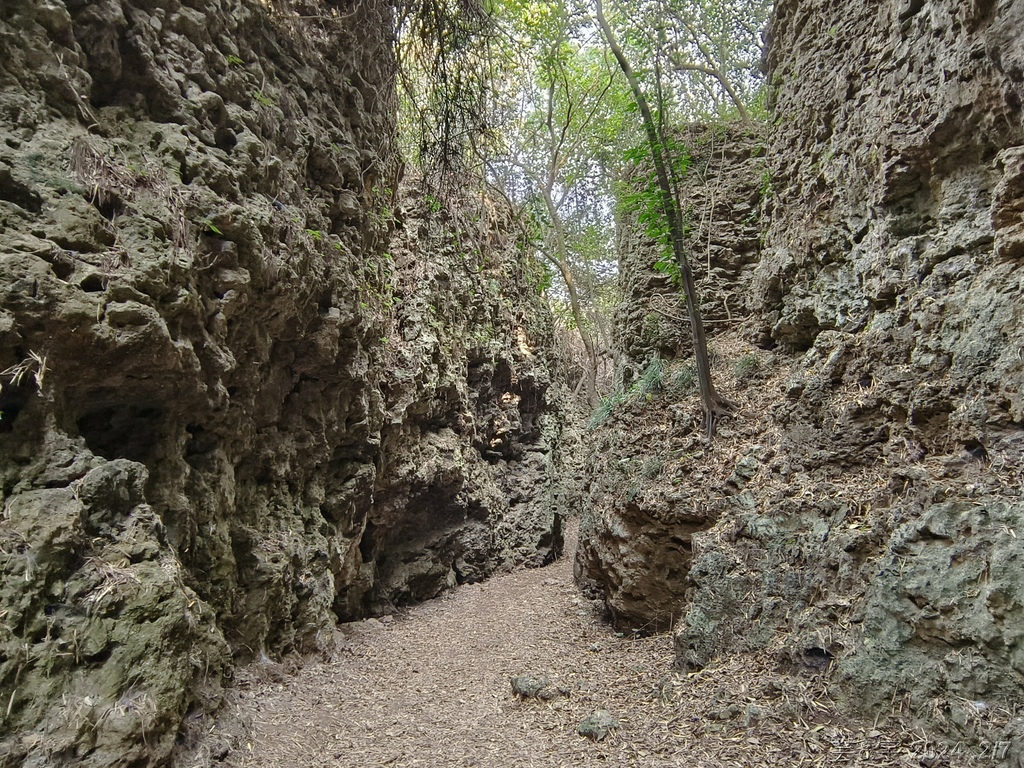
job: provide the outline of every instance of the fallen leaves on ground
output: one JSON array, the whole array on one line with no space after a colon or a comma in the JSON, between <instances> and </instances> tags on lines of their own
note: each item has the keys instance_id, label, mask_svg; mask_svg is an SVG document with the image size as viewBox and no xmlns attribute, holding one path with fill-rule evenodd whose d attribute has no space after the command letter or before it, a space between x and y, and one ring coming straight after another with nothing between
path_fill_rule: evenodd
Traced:
<instances>
[{"instance_id":1,"label":"fallen leaves on ground","mask_svg":"<svg viewBox=\"0 0 1024 768\"><path fill-rule=\"evenodd\" d=\"M672 673L673 653L670 636L629 637L601 622L600 607L580 594L573 582L571 561L563 559L552 566L495 577L486 583L461 586L443 597L405 611L387 621L369 620L343 626L345 640L333 661L312 661L292 674L269 673L268 665L255 665L241 674L235 712L250 727L248 736L227 759L236 768L407 766L562 768L567 766L704 767L731 766L757 768L851 766L917 768L969 766L967 758L933 743L893 719L879 725L850 720L836 709L820 676L794 677L779 670L771 655L732 657L702 671L686 674ZM524 674L541 677L570 694L546 700L515 696L509 679ZM577 726L596 710L605 710L621 725L598 742L579 736Z\"/></svg>"}]
</instances>

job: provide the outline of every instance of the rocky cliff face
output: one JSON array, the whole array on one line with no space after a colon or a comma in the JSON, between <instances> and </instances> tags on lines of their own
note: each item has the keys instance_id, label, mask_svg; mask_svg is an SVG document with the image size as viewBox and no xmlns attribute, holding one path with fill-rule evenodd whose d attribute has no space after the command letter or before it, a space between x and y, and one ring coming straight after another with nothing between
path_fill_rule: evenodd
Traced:
<instances>
[{"instance_id":1,"label":"rocky cliff face","mask_svg":"<svg viewBox=\"0 0 1024 768\"><path fill-rule=\"evenodd\" d=\"M750 317L734 340L711 340L734 359L731 393L741 406L711 445L700 444L678 393L664 392L607 421L607 442L635 431L637 421L661 429L672 452L649 480L630 472L638 500L651 484L666 502L634 515L620 495L597 505L594 524L606 542L602 571L625 573L605 583L614 610L619 583L633 582L630 605L639 610L651 594L654 608L630 619L634 625L662 616L675 604L679 664L697 668L724 654L767 651L796 671L830 671L852 705L877 713L894 702L958 738L1002 745L1003 756L1024 753L1022 722L985 714L1019 699L1024 615L1021 474L1024 458L1022 229L1024 225L1023 6L1018 2L906 2L850 4L822 1L779 3L770 30L769 72L775 121L768 139L764 247L750 279ZM699 524L689 543L663 536L645 562L676 562L647 593L627 543L667 525L680 532ZM580 555L588 563L599 546Z\"/></svg>"},{"instance_id":2,"label":"rocky cliff face","mask_svg":"<svg viewBox=\"0 0 1024 768\"><path fill-rule=\"evenodd\" d=\"M811 603L834 611L850 592L853 572L869 583L850 605L851 630L829 648L866 702L905 695L919 705L937 695L952 728L963 725L953 697L1002 701L1019 695L1022 649L1016 627L1024 618L1019 565L1024 550L1016 534L1024 520L1019 485L1024 443L1022 284L1024 39L1024 7L1018 2L949 2L893 3L851 11L836 4L780 4L771 31L770 73L777 95L774 111L779 120L770 152L774 201L766 251L755 279L754 304L774 341L806 353L792 370L776 415L784 431L779 450L794 472L879 472L889 485L881 495L860 486L856 507L834 507L838 494L789 519L839 541L826 546L819 595Z\"/></svg>"},{"instance_id":3,"label":"rocky cliff face","mask_svg":"<svg viewBox=\"0 0 1024 768\"><path fill-rule=\"evenodd\" d=\"M535 285L537 277L517 259L510 212L479 195L447 200L443 208L425 189L409 189L397 211L398 228L383 259L390 265L394 288L381 342L381 386L385 410L372 505L360 545L364 564L365 605L377 613L397 604L426 599L457 583L480 580L502 565L540 565L551 560L561 548L562 485L558 475L562 396L554 378L553 325ZM338 611L342 615L360 615L357 611Z\"/></svg>"},{"instance_id":4,"label":"rocky cliff face","mask_svg":"<svg viewBox=\"0 0 1024 768\"><path fill-rule=\"evenodd\" d=\"M552 332L513 245L500 236L503 211L470 196L447 207L429 203L413 186L400 192L392 124L394 67L388 3L365 2L342 14L327 3L10 0L0 10L0 479L4 501L0 525L0 765L149 765L163 762L216 705L233 660L327 648L337 621L418 599L508 565L543 561L561 544L554 482L557 388L547 348Z\"/></svg>"},{"instance_id":5,"label":"rocky cliff face","mask_svg":"<svg viewBox=\"0 0 1024 768\"><path fill-rule=\"evenodd\" d=\"M691 476L695 459L704 452L699 436L700 407L690 398L695 386L687 317L682 295L668 276L653 269L659 249L632 215L623 215L619 232L621 303L615 316L619 387L591 422L593 438L588 456L588 488L576 567L578 576L600 588L615 622L627 628L666 629L678 616L692 557L694 534L711 526L718 513ZM727 386L747 380L732 370L741 354L733 345L722 346L720 331L735 327L746 315L746 297L759 255L763 181L766 171L764 138L754 131L692 127L682 136L692 158L682 190L682 207L690 227L688 239L717 370Z\"/></svg>"},{"instance_id":6,"label":"rocky cliff face","mask_svg":"<svg viewBox=\"0 0 1024 768\"><path fill-rule=\"evenodd\" d=\"M766 140L760 127L690 125L679 133L679 141L686 147L690 157L681 190L680 202L687 234L686 243L701 299L701 312L711 335L723 327L734 326L746 316L753 270L761 252L762 209L769 178L765 158ZM620 379L628 386L653 358L674 359L688 355L692 349L684 299L668 275L651 267L659 259L658 247L637 220L636 212L622 211L617 232L617 247L620 257L619 286L622 299L614 317ZM638 173L633 182L642 183Z\"/></svg>"}]
</instances>

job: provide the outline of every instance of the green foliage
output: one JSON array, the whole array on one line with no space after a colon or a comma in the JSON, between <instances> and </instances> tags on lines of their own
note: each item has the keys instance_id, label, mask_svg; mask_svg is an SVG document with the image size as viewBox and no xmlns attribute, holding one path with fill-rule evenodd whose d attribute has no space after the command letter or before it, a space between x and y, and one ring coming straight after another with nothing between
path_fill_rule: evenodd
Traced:
<instances>
[{"instance_id":1,"label":"green foliage","mask_svg":"<svg viewBox=\"0 0 1024 768\"><path fill-rule=\"evenodd\" d=\"M748 109L750 117L756 121L762 123L768 123L770 116L770 106L772 94L772 90L767 83L761 81L750 99Z\"/></svg>"},{"instance_id":2,"label":"green foliage","mask_svg":"<svg viewBox=\"0 0 1024 768\"><path fill-rule=\"evenodd\" d=\"M641 337L644 342L651 343L656 341L660 335L661 331L661 315L652 312L645 315L642 322L641 333Z\"/></svg>"},{"instance_id":3,"label":"green foliage","mask_svg":"<svg viewBox=\"0 0 1024 768\"><path fill-rule=\"evenodd\" d=\"M760 37L772 8L771 0L678 0L606 0L618 13L609 14L630 59L636 64L637 74L649 92L659 91L675 123L690 121L709 122L739 118L744 121L755 116L751 109L763 80L760 65L762 54Z\"/></svg>"},{"instance_id":4,"label":"green foliage","mask_svg":"<svg viewBox=\"0 0 1024 768\"><path fill-rule=\"evenodd\" d=\"M736 379L740 381L745 381L751 378L756 372L760 370L760 361L756 355L748 352L733 362L732 367L732 371Z\"/></svg>"},{"instance_id":5,"label":"green foliage","mask_svg":"<svg viewBox=\"0 0 1024 768\"><path fill-rule=\"evenodd\" d=\"M530 279L536 293L541 296L545 295L552 287L554 273L551 267L545 262L535 259L530 259L527 263L534 268L529 271L528 278Z\"/></svg>"},{"instance_id":6,"label":"green foliage","mask_svg":"<svg viewBox=\"0 0 1024 768\"><path fill-rule=\"evenodd\" d=\"M660 455L648 457L644 462L641 472L642 477L646 479L652 479L661 474L664 469L665 463L665 457Z\"/></svg>"},{"instance_id":7,"label":"green foliage","mask_svg":"<svg viewBox=\"0 0 1024 768\"><path fill-rule=\"evenodd\" d=\"M662 391L667 363L663 359L656 357L650 361L641 374L626 391L618 389L603 399L593 413L588 421L588 429L593 430L605 422L619 405L632 401L638 398L649 398Z\"/></svg>"},{"instance_id":8,"label":"green foliage","mask_svg":"<svg viewBox=\"0 0 1024 768\"><path fill-rule=\"evenodd\" d=\"M438 213L442 208L442 202L436 195L428 193L424 196L424 200L427 204L428 210L432 213Z\"/></svg>"},{"instance_id":9,"label":"green foliage","mask_svg":"<svg viewBox=\"0 0 1024 768\"><path fill-rule=\"evenodd\" d=\"M232 54L226 55L226 61L229 65L234 66L241 66L244 64L244 60L237 56Z\"/></svg>"},{"instance_id":10,"label":"green foliage","mask_svg":"<svg viewBox=\"0 0 1024 768\"><path fill-rule=\"evenodd\" d=\"M659 357L655 357L648 364L640 376L631 388L630 392L632 396L649 395L659 392L663 387L663 378L666 366L665 361Z\"/></svg>"},{"instance_id":11,"label":"green foliage","mask_svg":"<svg viewBox=\"0 0 1024 768\"><path fill-rule=\"evenodd\" d=\"M599 405L595 410L588 421L587 428L593 430L605 422L609 418L616 407L627 401L628 395L620 390L616 390L602 399Z\"/></svg>"},{"instance_id":12,"label":"green foliage","mask_svg":"<svg viewBox=\"0 0 1024 768\"><path fill-rule=\"evenodd\" d=\"M485 348L498 339L498 334L493 324L488 322L481 326L476 328L472 335L472 339L478 347Z\"/></svg>"},{"instance_id":13,"label":"green foliage","mask_svg":"<svg viewBox=\"0 0 1024 768\"><path fill-rule=\"evenodd\" d=\"M314 242L319 243L322 241L323 237L322 231L314 229L305 229L305 232Z\"/></svg>"},{"instance_id":14,"label":"green foliage","mask_svg":"<svg viewBox=\"0 0 1024 768\"><path fill-rule=\"evenodd\" d=\"M213 223L211 219L207 218L202 220L201 227L205 232L211 233L219 237L223 237L223 232Z\"/></svg>"},{"instance_id":15,"label":"green foliage","mask_svg":"<svg viewBox=\"0 0 1024 768\"><path fill-rule=\"evenodd\" d=\"M616 212L633 215L657 249L652 267L677 285L682 282L648 145L633 94L596 27L590 2L565 3L558 0L403 0L395 5L400 74L399 143L408 163L420 166L431 186L424 205L438 213L450 189L436 182L449 167L462 172L456 183L464 185L469 169L496 183L521 216L523 261L544 264L527 272L531 285L560 309L589 351L610 346L610 312L617 292L614 219ZM761 95L759 34L771 3L767 0L608 0L609 14L651 102L671 184L678 184L688 171L689 151L672 137L671 126L693 119L747 118L753 94Z\"/></svg>"},{"instance_id":16,"label":"green foliage","mask_svg":"<svg viewBox=\"0 0 1024 768\"><path fill-rule=\"evenodd\" d=\"M254 90L251 95L256 102L265 107L269 107L274 106L274 101L260 90Z\"/></svg>"},{"instance_id":17,"label":"green foliage","mask_svg":"<svg viewBox=\"0 0 1024 768\"><path fill-rule=\"evenodd\" d=\"M623 155L623 159L640 169L634 177L620 185L619 202L622 212L635 214L646 236L657 244L658 252L653 267L656 271L669 277L675 287L681 286L681 272L673 251L663 195L652 167L651 146L645 142L629 149ZM665 147L668 153L669 171L676 182L685 176L692 158L681 141L670 138L665 140ZM690 234L688 224L683 234Z\"/></svg>"},{"instance_id":18,"label":"green foliage","mask_svg":"<svg viewBox=\"0 0 1024 768\"><path fill-rule=\"evenodd\" d=\"M602 348L610 346L611 316L617 290L612 184L618 173L622 144L636 129L623 112L628 100L623 80L594 39L586 7L550 0L498 0L492 5L495 18L512 44L503 50L507 58L506 75L496 91L495 112L501 130L486 161L489 175L499 182L505 196L519 209L524 257L545 264L532 281L547 298L572 343L582 352L573 368L583 378L581 391L590 403L596 402Z\"/></svg>"},{"instance_id":19,"label":"green foliage","mask_svg":"<svg viewBox=\"0 0 1024 768\"><path fill-rule=\"evenodd\" d=\"M672 285L678 288L682 285L682 272L678 263L671 252L666 253L662 252L654 263L653 268L658 272L668 277Z\"/></svg>"},{"instance_id":20,"label":"green foliage","mask_svg":"<svg viewBox=\"0 0 1024 768\"><path fill-rule=\"evenodd\" d=\"M696 386L696 373L692 365L686 364L676 364L666 377L666 392L668 396L674 400L679 400L693 392Z\"/></svg>"}]
</instances>

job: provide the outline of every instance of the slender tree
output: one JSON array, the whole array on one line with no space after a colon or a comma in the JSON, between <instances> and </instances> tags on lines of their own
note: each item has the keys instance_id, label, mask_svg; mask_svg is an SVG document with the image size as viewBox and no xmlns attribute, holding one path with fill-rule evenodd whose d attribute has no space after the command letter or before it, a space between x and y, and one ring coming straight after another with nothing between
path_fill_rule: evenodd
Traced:
<instances>
[{"instance_id":1,"label":"slender tree","mask_svg":"<svg viewBox=\"0 0 1024 768\"><path fill-rule=\"evenodd\" d=\"M579 153L586 139L586 133L611 85L610 77L595 79L583 85L573 83L565 62L557 55L551 55L544 65L543 77L548 81L544 110L543 149L543 168L531 167L521 162L518 166L534 180L550 229L549 247L542 249L543 255L558 271L565 285L571 313L585 351L587 364L584 379L586 398L592 407L598 404L597 380L599 363L597 347L581 302L573 267L563 213L571 189L564 183L567 167ZM563 40L554 40L553 48L561 47Z\"/></svg>"},{"instance_id":2,"label":"slender tree","mask_svg":"<svg viewBox=\"0 0 1024 768\"><path fill-rule=\"evenodd\" d=\"M770 0L647 0L649 16L657 20L659 39L670 67L677 78L704 92L717 113L732 108L744 123L752 122L749 105L761 86L760 62L762 57L760 34L772 4Z\"/></svg>"},{"instance_id":3,"label":"slender tree","mask_svg":"<svg viewBox=\"0 0 1024 768\"><path fill-rule=\"evenodd\" d=\"M701 315L699 298L685 245L685 229L682 214L670 171L671 167L671 146L659 121L664 110L660 108L658 123L638 79L605 15L601 0L594 0L596 18L607 43L630 88L641 116L644 131L657 181L660 207L666 223L673 255L678 265L690 323L700 391L705 414L705 428L709 439L713 434L716 420L719 416L732 410L734 404L716 391L712 377L704 323Z\"/></svg>"},{"instance_id":4,"label":"slender tree","mask_svg":"<svg viewBox=\"0 0 1024 768\"><path fill-rule=\"evenodd\" d=\"M624 103L624 89L615 67L600 46L594 44L595 29L581 26L586 17L575 15L558 2L506 3L510 36L523 41L521 65L509 78L517 78L519 100L505 123L508 138L507 151L491 161L492 174L503 181L509 196L530 212L537 231L537 251L560 277L565 291L556 293L555 304L563 298L583 351L581 383L590 406L596 406L599 399L598 382L602 358L601 326L595 294L600 281L595 264L610 257L601 246L600 229L606 231L605 245L611 244L611 220L600 214L611 206L609 161L604 133Z\"/></svg>"}]
</instances>

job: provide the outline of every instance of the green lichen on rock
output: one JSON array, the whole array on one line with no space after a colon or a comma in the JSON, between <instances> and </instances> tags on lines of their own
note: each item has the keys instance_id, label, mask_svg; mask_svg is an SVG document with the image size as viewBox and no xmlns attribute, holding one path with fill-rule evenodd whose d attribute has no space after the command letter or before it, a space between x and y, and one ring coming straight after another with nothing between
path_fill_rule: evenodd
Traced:
<instances>
[{"instance_id":1,"label":"green lichen on rock","mask_svg":"<svg viewBox=\"0 0 1024 768\"><path fill-rule=\"evenodd\" d=\"M390 4L366 1L345 15L316 0L300 4L231 0L200 2L10 0L0 11L0 38L10 42L0 63L0 372L0 488L5 512L0 524L0 715L0 765L158 765L189 745L189 732L209 727L233 662L329 649L338 619L354 618L516 565L542 561L560 547L559 492L553 481L561 395L549 347L551 331L515 246L500 236L505 213L493 205L474 232L445 229L467 201L399 219L400 163L393 146L394 64ZM424 196L414 188L401 205L418 206Z\"/></svg>"},{"instance_id":2,"label":"green lichen on rock","mask_svg":"<svg viewBox=\"0 0 1024 768\"><path fill-rule=\"evenodd\" d=\"M42 478L54 483L56 474L45 463L53 454L20 471L22 481L8 497L0 529L3 576L0 601L4 608L0 631L0 685L5 693L7 732L13 736L0 740L0 757L5 765L115 765L166 759L188 713L197 704L211 709L219 703L221 680L231 657L210 607L185 585L182 566L167 541L163 524L145 500L146 467L128 460L72 462L64 487L32 488Z\"/></svg>"},{"instance_id":3,"label":"green lichen on rock","mask_svg":"<svg viewBox=\"0 0 1024 768\"><path fill-rule=\"evenodd\" d=\"M1014 700L1019 693L1019 676L1024 674L1024 536L1017 536L1024 526L1024 504L990 500L939 503L896 531L867 589L859 631L840 668L853 679L861 706L880 705L879 697L893 690L912 696L916 707L924 708L927 702L953 689L970 701Z\"/></svg>"}]
</instances>

